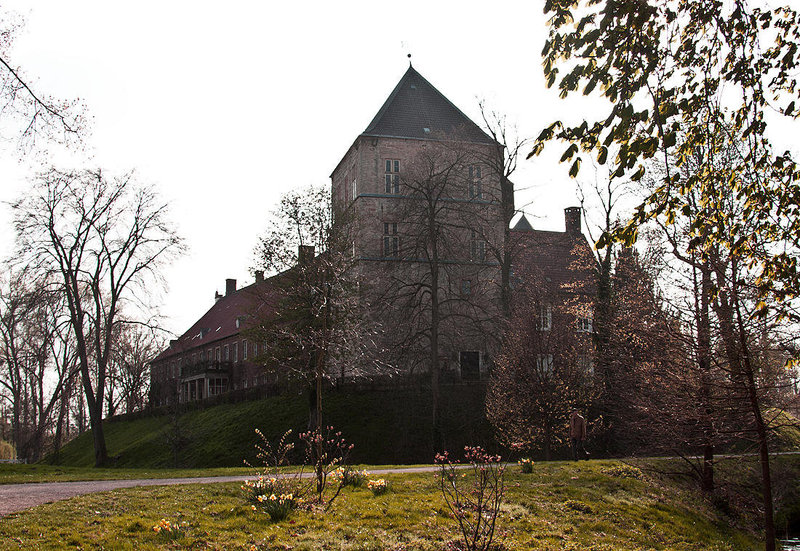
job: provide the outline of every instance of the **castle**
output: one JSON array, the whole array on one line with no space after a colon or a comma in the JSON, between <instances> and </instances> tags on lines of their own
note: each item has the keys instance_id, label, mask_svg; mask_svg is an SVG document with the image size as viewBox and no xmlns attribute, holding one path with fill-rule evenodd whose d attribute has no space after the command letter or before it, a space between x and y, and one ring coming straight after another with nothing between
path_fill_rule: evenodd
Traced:
<instances>
[{"instance_id":1,"label":"castle","mask_svg":"<svg viewBox=\"0 0 800 551\"><path fill-rule=\"evenodd\" d=\"M514 213L513 186L503 175L503 146L488 135L414 69L411 65L366 129L354 141L331 174L331 199L353 211L352 250L361 290L383 335L381 344L398 367L406 373L426 372L435 364L443 375L453 380L476 380L486 378L500 341L504 317L504 301L511 301L510 293L530 283L549 289L547 301L582 304L573 315L576 333L590 333L594 275L592 250L581 232L581 210L574 207L565 210L566 232L535 231L523 216L513 228L508 227ZM253 360L266 343L249 342L244 333L247 317L264 305L258 303L271 282L258 272L254 284L238 290L235 280L227 280L225 296L217 296L211 309L151 363L151 401L156 405L176 400L191 402L231 390L264 384L267 379ZM553 314L544 309L543 320Z\"/></svg>"}]
</instances>

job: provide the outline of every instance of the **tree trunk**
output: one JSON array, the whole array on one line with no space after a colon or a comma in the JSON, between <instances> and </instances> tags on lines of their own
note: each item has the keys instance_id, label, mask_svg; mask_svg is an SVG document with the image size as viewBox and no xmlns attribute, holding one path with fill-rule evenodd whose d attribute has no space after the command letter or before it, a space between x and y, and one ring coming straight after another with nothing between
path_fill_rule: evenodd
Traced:
<instances>
[{"instance_id":1,"label":"tree trunk","mask_svg":"<svg viewBox=\"0 0 800 551\"><path fill-rule=\"evenodd\" d=\"M701 278L697 333L698 337L698 362L701 378L700 404L703 411L702 426L704 442L703 447L703 460L701 480L701 487L704 492L711 492L714 488L714 449L713 408L711 404L711 388L710 373L711 369L710 310L711 276L709 267L704 264L701 268Z\"/></svg>"},{"instance_id":2,"label":"tree trunk","mask_svg":"<svg viewBox=\"0 0 800 551\"><path fill-rule=\"evenodd\" d=\"M511 286L510 277L513 258L512 250L513 244L511 238L510 224L515 212L513 185L508 178L502 176L501 183L501 198L504 228L502 257L501 268L501 304L502 314L507 322L511 316Z\"/></svg>"},{"instance_id":3,"label":"tree trunk","mask_svg":"<svg viewBox=\"0 0 800 551\"><path fill-rule=\"evenodd\" d=\"M734 380L743 387L756 429L759 449L759 458L762 482L762 500L764 511L765 551L775 551L775 538L774 511L772 493L771 474L767 436L767 428L762 415L753 366L749 352L748 337L744 326L736 287L729 290L722 288L719 292L714 305L720 324L721 335ZM724 274L718 274L718 278L723 281Z\"/></svg>"},{"instance_id":4,"label":"tree trunk","mask_svg":"<svg viewBox=\"0 0 800 551\"><path fill-rule=\"evenodd\" d=\"M550 461L552 456L551 451L551 439L552 435L551 432L551 428L549 422L545 422L544 429L544 453L546 461Z\"/></svg>"},{"instance_id":5,"label":"tree trunk","mask_svg":"<svg viewBox=\"0 0 800 551\"><path fill-rule=\"evenodd\" d=\"M433 257L431 269L431 325L430 346L432 418L432 455L440 452L442 443L440 403L440 379L439 352L439 301L439 268L435 242L433 248Z\"/></svg>"}]
</instances>

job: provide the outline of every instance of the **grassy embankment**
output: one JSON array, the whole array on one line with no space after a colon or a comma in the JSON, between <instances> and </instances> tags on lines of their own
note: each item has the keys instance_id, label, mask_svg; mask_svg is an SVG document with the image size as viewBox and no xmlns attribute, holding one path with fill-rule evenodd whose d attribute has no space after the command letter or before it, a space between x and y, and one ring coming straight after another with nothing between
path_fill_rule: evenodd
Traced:
<instances>
[{"instance_id":1,"label":"grassy embankment","mask_svg":"<svg viewBox=\"0 0 800 551\"><path fill-rule=\"evenodd\" d=\"M288 429L305 430L308 418L307 398L301 395L290 395L186 411L175 420L173 416L165 415L104 423L108 454L115 458L115 466L127 468L210 467L239 467L244 459L253 462L253 446L257 439L254 430L258 427L269 439L276 439ZM379 464L429 463L434 459L430 451L430 398L425 390L394 390L396 391L332 392L326 394L324 405L325 422L343 433L343 437L355 445L351 459L354 463ZM467 444L493 448L491 431L485 419L482 402L483 387L449 387L443 391L443 427L447 449L459 451ZM87 432L70 442L60 453L60 465L90 467L95 462L91 434ZM177 441L184 442L179 445L176 464L173 445Z\"/></svg>"},{"instance_id":2,"label":"grassy embankment","mask_svg":"<svg viewBox=\"0 0 800 551\"><path fill-rule=\"evenodd\" d=\"M366 489L347 489L329 512L296 511L287 521L276 523L250 509L237 484L194 485L177 488L164 487L128 489L86 496L43 506L0 520L0 547L4 549L52 549L75 548L151 549L176 548L255 549L439 549L459 538L455 522L450 518L432 474L388 476L392 491L376 498ZM683 483L644 468L642 472L616 461L591 461L578 463L536 463L533 474L521 475L516 467L508 467L507 494L498 528L502 549L585 550L628 550L651 549L688 550L758 550L762 545L752 531L758 519L745 509L726 513ZM186 535L172 542L151 529L162 518L187 524Z\"/></svg>"}]
</instances>

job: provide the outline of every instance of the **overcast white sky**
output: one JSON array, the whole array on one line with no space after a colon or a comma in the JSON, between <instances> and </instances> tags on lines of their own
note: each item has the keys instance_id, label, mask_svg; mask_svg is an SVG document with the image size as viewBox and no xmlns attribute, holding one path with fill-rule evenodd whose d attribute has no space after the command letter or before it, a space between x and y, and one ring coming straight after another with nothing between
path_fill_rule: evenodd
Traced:
<instances>
[{"instance_id":1,"label":"overcast white sky","mask_svg":"<svg viewBox=\"0 0 800 551\"><path fill-rule=\"evenodd\" d=\"M169 286L161 304L169 329L179 334L211 306L215 289L224 292L224 278L236 278L240 285L251 282L252 251L270 210L283 192L312 183L328 183L331 171L359 133L363 131L407 68L406 53L412 53L415 68L472 119L479 123L478 98L516 123L523 135L535 137L543 126L559 116L577 116L587 104L573 103L569 107L543 85L540 56L546 32L540 3L531 1L502 3L413 1L386 4L379 2L244 2L164 1L110 2L106 0L8 0L2 8L21 14L26 22L10 53L12 65L21 67L40 92L62 98L81 97L93 118L88 157L74 152L59 162L121 171L135 169L141 180L155 184L172 208L172 215L191 250L165 273ZM518 205L523 205L537 228L563 230L563 208L575 204L575 184L550 156L522 162L515 177ZM16 163L13 155L3 151L0 161L0 201L11 201L25 188L26 176L38 170L35 162ZM0 208L0 257L10 253L12 244L8 208Z\"/></svg>"}]
</instances>

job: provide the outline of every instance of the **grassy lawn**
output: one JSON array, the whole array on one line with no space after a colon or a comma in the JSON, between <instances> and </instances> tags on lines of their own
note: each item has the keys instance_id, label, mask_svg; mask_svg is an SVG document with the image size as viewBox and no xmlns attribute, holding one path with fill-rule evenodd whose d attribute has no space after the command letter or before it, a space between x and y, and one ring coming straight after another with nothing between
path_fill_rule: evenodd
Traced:
<instances>
[{"instance_id":1,"label":"grassy lawn","mask_svg":"<svg viewBox=\"0 0 800 551\"><path fill-rule=\"evenodd\" d=\"M128 489L86 496L38 507L0 520L0 549L112 548L117 549L162 549L177 548L208 549L313 549L439 549L460 537L438 490L435 474L405 474L387 476L392 491L376 498L366 489L346 489L328 512L298 510L287 520L274 524L265 515L253 512L244 500L238 484L222 484ZM638 471L615 461L593 461L578 463L536 463L533 474L521 474L516 466L510 467L506 476L507 494L497 532L503 549L582 550L736 550L759 549L762 544L741 527L750 525L750 519L724 515L696 493L661 476ZM188 524L186 535L173 541L151 529L161 519Z\"/></svg>"},{"instance_id":2,"label":"grassy lawn","mask_svg":"<svg viewBox=\"0 0 800 551\"><path fill-rule=\"evenodd\" d=\"M249 468L213 468L191 469L132 469L116 468L98 469L87 467L54 466L43 464L0 464L0 484L9 484L39 482L61 482L95 480L132 479L175 478L218 476L249 476L253 471Z\"/></svg>"}]
</instances>

